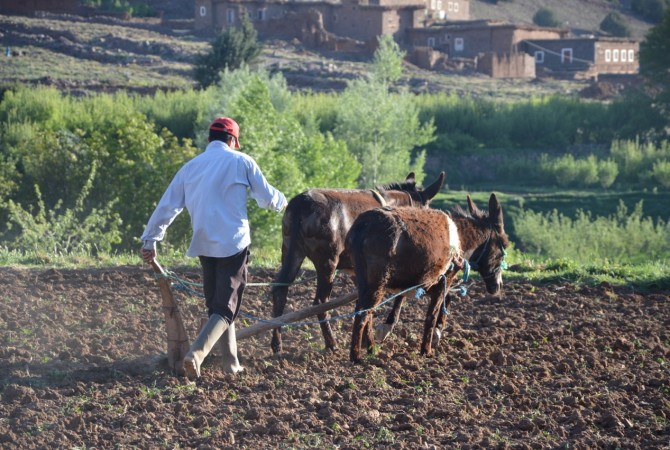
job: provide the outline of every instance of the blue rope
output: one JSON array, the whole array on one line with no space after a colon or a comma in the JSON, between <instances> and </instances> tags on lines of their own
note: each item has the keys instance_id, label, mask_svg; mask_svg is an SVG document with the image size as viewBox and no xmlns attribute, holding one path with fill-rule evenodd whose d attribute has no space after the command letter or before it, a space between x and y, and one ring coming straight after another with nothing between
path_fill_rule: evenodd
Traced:
<instances>
[{"instance_id":1,"label":"blue rope","mask_svg":"<svg viewBox=\"0 0 670 450\"><path fill-rule=\"evenodd\" d=\"M375 307L331 317L323 320L299 322L279 322L260 318L240 311L239 314L245 318L263 323L285 327L296 327L310 325L320 324L353 317L364 313L378 309L392 300L412 290L417 289L417 295L414 297L418 298L426 292L420 286L416 285L398 293L390 297L376 306ZM166 270L165 275L156 275L159 277L163 277L177 281L177 284L173 284L174 288L188 293L192 295L204 298L203 294L189 287L195 285L201 285L203 284L186 281L178 277L172 272ZM271 283L248 283L247 286L262 286L271 285Z\"/></svg>"},{"instance_id":2,"label":"blue rope","mask_svg":"<svg viewBox=\"0 0 670 450\"><path fill-rule=\"evenodd\" d=\"M357 311L350 313L334 316L323 320L299 322L280 322L264 319L242 312L238 313L241 315L249 319L268 324L285 327L296 327L310 325L320 324L353 317L369 312L374 311L378 309L392 300L412 290L417 289L417 291L422 290L421 285L416 285L400 292L390 297L374 307Z\"/></svg>"}]
</instances>

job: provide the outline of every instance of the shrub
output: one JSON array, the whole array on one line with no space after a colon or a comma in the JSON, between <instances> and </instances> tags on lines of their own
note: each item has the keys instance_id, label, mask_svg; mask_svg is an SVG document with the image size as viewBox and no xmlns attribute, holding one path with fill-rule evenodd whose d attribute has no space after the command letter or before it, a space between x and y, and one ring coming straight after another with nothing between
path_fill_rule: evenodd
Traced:
<instances>
[{"instance_id":1,"label":"shrub","mask_svg":"<svg viewBox=\"0 0 670 450\"><path fill-rule=\"evenodd\" d=\"M550 8L542 7L535 13L532 19L535 24L539 26L546 27L558 27L562 24L556 17L554 12Z\"/></svg>"},{"instance_id":2,"label":"shrub","mask_svg":"<svg viewBox=\"0 0 670 450\"><path fill-rule=\"evenodd\" d=\"M628 25L622 15L615 11L608 14L603 20L600 24L600 29L604 32L617 37L631 37L631 31Z\"/></svg>"},{"instance_id":3,"label":"shrub","mask_svg":"<svg viewBox=\"0 0 670 450\"><path fill-rule=\"evenodd\" d=\"M96 173L96 166L93 164L88 178L79 195L73 208L62 208L62 201L58 201L53 209L46 209L39 187L35 185L37 200L37 209L26 210L11 200L4 205L9 211L9 226L10 234L13 226L18 226L19 230L11 241L11 249L16 250L40 253L44 252L62 255L81 253L110 253L114 244L121 243L121 234L119 230L121 220L118 214L112 212L113 202L108 203L104 207L87 210L84 205L93 183Z\"/></svg>"},{"instance_id":4,"label":"shrub","mask_svg":"<svg viewBox=\"0 0 670 450\"><path fill-rule=\"evenodd\" d=\"M665 160L661 160L654 163L651 174L653 179L659 184L666 188L670 188L670 161Z\"/></svg>"},{"instance_id":5,"label":"shrub","mask_svg":"<svg viewBox=\"0 0 670 450\"><path fill-rule=\"evenodd\" d=\"M645 19L653 23L657 23L661 21L665 10L670 7L670 0L633 0L631 4L631 9L635 12L639 14Z\"/></svg>"},{"instance_id":6,"label":"shrub","mask_svg":"<svg viewBox=\"0 0 670 450\"><path fill-rule=\"evenodd\" d=\"M229 28L219 34L212 43L210 52L199 56L195 62L194 79L204 88L220 82L220 72L225 69L232 70L239 69L242 65L252 63L261 52L262 46L257 39L257 32L247 16L243 14L241 28Z\"/></svg>"},{"instance_id":7,"label":"shrub","mask_svg":"<svg viewBox=\"0 0 670 450\"><path fill-rule=\"evenodd\" d=\"M658 258L670 258L670 224L660 220L655 223L652 218L643 216L643 208L641 200L630 213L621 200L614 215L594 217L588 212L579 210L573 219L555 211L548 213L541 213L523 210L515 222L515 231L518 238L518 244L523 251L550 258L567 258L579 263L592 264L596 261L611 261L636 263Z\"/></svg>"}]
</instances>

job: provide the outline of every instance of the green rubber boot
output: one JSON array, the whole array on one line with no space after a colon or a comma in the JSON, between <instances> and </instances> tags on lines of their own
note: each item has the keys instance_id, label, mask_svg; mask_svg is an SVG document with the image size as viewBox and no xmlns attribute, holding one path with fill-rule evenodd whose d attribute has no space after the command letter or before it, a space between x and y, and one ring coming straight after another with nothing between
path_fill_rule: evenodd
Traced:
<instances>
[{"instance_id":1,"label":"green rubber boot","mask_svg":"<svg viewBox=\"0 0 670 450\"><path fill-rule=\"evenodd\" d=\"M201 330L198 336L191 346L184 358L184 369L186 376L190 379L195 379L200 377L200 367L205 358L210 352L212 348L229 327L228 322L221 316L217 314L212 314Z\"/></svg>"},{"instance_id":2,"label":"green rubber boot","mask_svg":"<svg viewBox=\"0 0 670 450\"><path fill-rule=\"evenodd\" d=\"M240 364L238 359L237 350L235 326L234 321L223 334L219 342L219 348L222 355L222 368L227 373L237 373L243 371L244 369Z\"/></svg>"}]
</instances>

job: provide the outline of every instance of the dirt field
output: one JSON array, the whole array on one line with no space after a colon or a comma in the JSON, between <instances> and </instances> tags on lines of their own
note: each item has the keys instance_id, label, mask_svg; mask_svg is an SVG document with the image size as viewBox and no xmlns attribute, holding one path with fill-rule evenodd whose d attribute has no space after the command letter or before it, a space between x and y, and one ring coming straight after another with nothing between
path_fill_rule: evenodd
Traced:
<instances>
[{"instance_id":1,"label":"dirt field","mask_svg":"<svg viewBox=\"0 0 670 450\"><path fill-rule=\"evenodd\" d=\"M319 329L314 324L286 330L282 357L271 355L269 333L239 342L245 372L236 376L220 372L216 352L205 362L203 378L192 384L165 371L165 329L156 282L148 268L130 267L83 270L31 270L2 267L0 273L0 448L341 448L410 448L670 448L670 298L667 292L644 294L611 287L535 286L521 282L508 283L504 299L489 299L475 280L467 297L452 303L447 334L431 360L417 355L426 300L420 299L408 303L394 335L381 345L379 353L358 366L347 361L351 319L336 321L341 349L336 353L324 352ZM266 286L250 286L242 312L269 319L271 307ZM201 310L198 296L177 290L191 338ZM310 303L312 285L301 285L292 289L289 306L296 310ZM270 283L271 272L253 269L249 282ZM174 269L180 277L199 282L196 269ZM342 279L335 288L338 295L352 290L351 283ZM341 315L350 312L354 306L336 312Z\"/></svg>"}]
</instances>

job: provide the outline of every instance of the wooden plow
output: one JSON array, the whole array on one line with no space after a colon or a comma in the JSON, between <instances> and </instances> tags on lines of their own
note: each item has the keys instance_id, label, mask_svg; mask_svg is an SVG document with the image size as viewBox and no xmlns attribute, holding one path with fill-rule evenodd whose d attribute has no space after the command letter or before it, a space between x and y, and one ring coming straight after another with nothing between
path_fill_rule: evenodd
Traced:
<instances>
[{"instance_id":1,"label":"wooden plow","mask_svg":"<svg viewBox=\"0 0 670 450\"><path fill-rule=\"evenodd\" d=\"M175 300L170 287L170 281L167 274L155 259L150 263L156 274L161 295L166 324L167 338L167 356L169 368L178 375L184 375L182 361L189 349L190 344L178 306ZM266 322L262 321L236 331L236 340L241 340L253 337L269 330L282 326L288 326L292 323L311 317L354 302L357 298L357 293L348 293L326 303L311 306L276 317Z\"/></svg>"}]
</instances>

